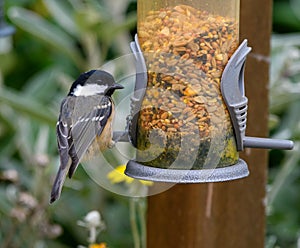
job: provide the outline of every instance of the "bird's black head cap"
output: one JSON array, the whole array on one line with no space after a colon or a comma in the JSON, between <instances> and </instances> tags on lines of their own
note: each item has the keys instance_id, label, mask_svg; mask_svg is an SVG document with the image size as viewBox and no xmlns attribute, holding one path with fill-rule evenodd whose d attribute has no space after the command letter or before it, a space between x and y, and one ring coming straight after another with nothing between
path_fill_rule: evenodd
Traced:
<instances>
[{"instance_id":1,"label":"bird's black head cap","mask_svg":"<svg viewBox=\"0 0 300 248\"><path fill-rule=\"evenodd\" d=\"M73 83L71 87L68 95L71 96L75 95L74 94L74 92L79 85L82 86L84 86L90 84L106 85L108 87L113 86L115 83L115 81L112 75L109 73L105 71L99 70L90 70L90 71L80 74L80 75Z\"/></svg>"}]
</instances>

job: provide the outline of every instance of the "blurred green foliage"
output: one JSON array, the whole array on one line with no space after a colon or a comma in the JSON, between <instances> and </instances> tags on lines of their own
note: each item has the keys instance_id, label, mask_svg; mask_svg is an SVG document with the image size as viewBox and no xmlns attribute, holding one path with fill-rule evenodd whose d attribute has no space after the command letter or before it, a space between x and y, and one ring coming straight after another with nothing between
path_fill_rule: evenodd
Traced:
<instances>
[{"instance_id":1,"label":"blurred green foliage","mask_svg":"<svg viewBox=\"0 0 300 248\"><path fill-rule=\"evenodd\" d=\"M300 117L299 113L300 105L300 7L300 1L296 0L274 0L273 17L273 32L282 34L274 34L272 38L271 68L270 73L270 130L272 137L276 138L291 139L295 141L295 149L292 151L271 151L269 159L269 177L267 209L267 228L266 247L271 248L280 247L284 248L295 247L299 247L300 243L300 199L299 195L300 189L300 149L299 145L300 133Z\"/></svg>"},{"instance_id":2,"label":"blurred green foliage","mask_svg":"<svg viewBox=\"0 0 300 248\"><path fill-rule=\"evenodd\" d=\"M295 147L293 151L288 151L284 152L275 150L270 152L270 162L267 212L268 216L267 223L267 247L297 247L300 231L300 199L299 195L300 189L300 145L299 141L300 137L300 116L299 112L300 106L300 33L293 33L295 34L274 35L272 39L272 49L270 93L270 126L272 137L276 138L291 139L295 141Z\"/></svg>"},{"instance_id":3,"label":"blurred green foliage","mask_svg":"<svg viewBox=\"0 0 300 248\"><path fill-rule=\"evenodd\" d=\"M83 218L87 213L95 208L100 211L108 228L102 233L99 241L104 241L111 247L133 247L130 227L128 199L103 190L88 177L82 168L78 169L72 181L66 181L62 199L52 206L48 205L50 186L58 165L58 156L56 148L55 125L61 100L65 95L72 81L83 71L100 66L106 61L129 52L130 31L134 33L136 22L135 1L125 0L69 0L65 1L53 0L16 0L7 2L6 8L10 22L18 29L13 38L13 50L0 53L0 221L0 247L75 247L79 244L86 244L88 233L76 224L77 220ZM278 151L270 151L270 166L268 190L266 247L296 247L300 236L300 178L299 162L300 156L299 148L300 126L300 34L275 35L272 39L270 98L270 129L272 137L296 140L295 150L286 152ZM277 33L300 32L300 0L274 0L273 30Z\"/></svg>"},{"instance_id":4,"label":"blurred green foliage","mask_svg":"<svg viewBox=\"0 0 300 248\"><path fill-rule=\"evenodd\" d=\"M300 1L298 0L273 0L273 31L277 33L281 33L298 32L300 31L300 21L299 23L300 15Z\"/></svg>"},{"instance_id":5,"label":"blurred green foliage","mask_svg":"<svg viewBox=\"0 0 300 248\"><path fill-rule=\"evenodd\" d=\"M56 145L55 125L61 101L66 94L72 81L83 71L99 67L107 60L125 54L129 51L129 42L133 39L128 32L136 27L136 16L134 12L128 11L131 1L104 1L90 0L84 1L76 0L62 1L58 0L48 1L17 0L7 2L6 10L9 21L18 29L13 37L13 50L0 53L0 198L0 247L76 247L80 244L87 245L88 232L76 224L78 220L84 217L89 211L96 209L101 212L108 229L101 234L99 242L105 242L111 247L133 247L129 216L129 203L127 198L115 195L103 190L87 176L83 169L79 168L73 180L66 182L62 199L49 207L49 191L59 162Z\"/></svg>"}]
</instances>

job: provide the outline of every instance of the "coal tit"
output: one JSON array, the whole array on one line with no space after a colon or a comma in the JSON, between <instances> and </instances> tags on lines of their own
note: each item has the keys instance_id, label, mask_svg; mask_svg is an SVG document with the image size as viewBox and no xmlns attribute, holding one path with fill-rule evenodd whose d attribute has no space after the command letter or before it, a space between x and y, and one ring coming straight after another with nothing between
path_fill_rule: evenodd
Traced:
<instances>
[{"instance_id":1,"label":"coal tit","mask_svg":"<svg viewBox=\"0 0 300 248\"><path fill-rule=\"evenodd\" d=\"M60 159L60 166L53 185L51 195L50 204L60 197L61 191L67 174L71 178L81 160L88 155L92 155L96 152L102 151L113 146L112 133L112 121L114 117L114 103L111 96L116 89L121 89L124 87L116 83L112 75L104 71L98 70L92 70L81 74L77 80L73 83L67 96L61 103L60 113L56 128L58 148Z\"/></svg>"}]
</instances>

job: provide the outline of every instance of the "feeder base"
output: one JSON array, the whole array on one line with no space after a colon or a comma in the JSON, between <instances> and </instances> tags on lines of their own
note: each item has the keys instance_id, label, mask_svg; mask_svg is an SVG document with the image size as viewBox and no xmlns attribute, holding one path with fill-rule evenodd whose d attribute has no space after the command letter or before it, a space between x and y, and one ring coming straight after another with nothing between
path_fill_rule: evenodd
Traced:
<instances>
[{"instance_id":1,"label":"feeder base","mask_svg":"<svg viewBox=\"0 0 300 248\"><path fill-rule=\"evenodd\" d=\"M169 169L165 169L153 167L145 166L132 160L128 162L126 167L125 174L128 176L138 179L160 182L175 183L201 183L220 182L233 180L243 178L249 176L249 171L247 165L245 161L240 158L237 163L231 166L224 167L220 168L210 169L188 170Z\"/></svg>"}]
</instances>

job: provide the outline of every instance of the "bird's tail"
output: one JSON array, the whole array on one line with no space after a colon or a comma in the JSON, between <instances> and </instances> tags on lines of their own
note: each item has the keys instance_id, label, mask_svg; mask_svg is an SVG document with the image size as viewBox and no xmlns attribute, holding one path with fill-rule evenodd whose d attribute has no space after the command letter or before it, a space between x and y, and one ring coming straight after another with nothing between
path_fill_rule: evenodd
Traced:
<instances>
[{"instance_id":1,"label":"bird's tail","mask_svg":"<svg viewBox=\"0 0 300 248\"><path fill-rule=\"evenodd\" d=\"M60 166L54 182L51 193L50 202L51 203L52 203L58 199L60 197L63 185L67 174L68 168L68 166L63 166L65 167Z\"/></svg>"}]
</instances>

